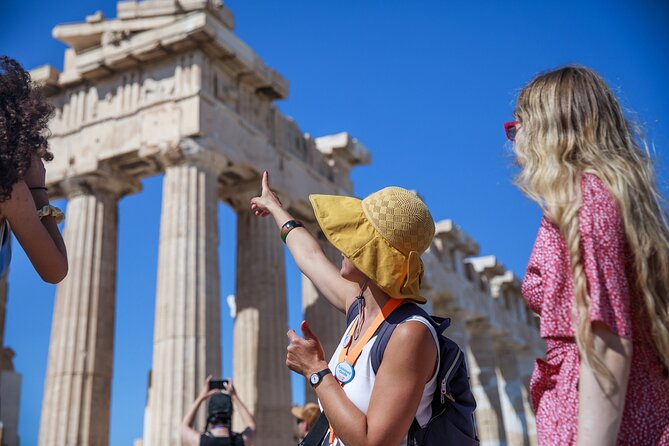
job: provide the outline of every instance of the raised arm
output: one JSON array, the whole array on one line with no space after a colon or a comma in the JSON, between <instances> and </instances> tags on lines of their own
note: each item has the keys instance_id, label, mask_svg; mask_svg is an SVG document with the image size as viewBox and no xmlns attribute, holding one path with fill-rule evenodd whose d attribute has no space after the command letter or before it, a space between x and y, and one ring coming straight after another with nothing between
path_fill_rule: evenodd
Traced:
<instances>
[{"instance_id":1,"label":"raised arm","mask_svg":"<svg viewBox=\"0 0 669 446\"><path fill-rule=\"evenodd\" d=\"M613 383L609 383L611 388L607 393L606 386L606 377L597 377L597 373L582 357L580 365L578 432L577 446L601 446L615 444L622 419L632 356L632 342L613 333L604 323L594 322L592 326L595 351L603 360L613 377Z\"/></svg>"},{"instance_id":2,"label":"raised arm","mask_svg":"<svg viewBox=\"0 0 669 446\"><path fill-rule=\"evenodd\" d=\"M44 180L45 173L42 159L37 156L33 156L30 167L23 180L14 184L10 198L0 204L1 213L7 220L16 238L23 248L35 269L43 280L50 283L58 283L67 275L68 265L66 248L57 225L52 216L38 217L36 211L49 203Z\"/></svg>"},{"instance_id":3,"label":"raised arm","mask_svg":"<svg viewBox=\"0 0 669 446\"><path fill-rule=\"evenodd\" d=\"M287 246L301 272L307 276L327 299L333 305L340 311L345 312L347 308L347 303L352 302L359 290L358 285L341 277L338 268L326 257L317 240L304 227L299 227L292 230L286 240ZM256 216L263 217L271 215L280 229L286 222L295 219L282 206L280 202L269 187L269 173L264 171L262 181L262 191L261 196L253 198L251 202L251 209Z\"/></svg>"},{"instance_id":4,"label":"raised arm","mask_svg":"<svg viewBox=\"0 0 669 446\"><path fill-rule=\"evenodd\" d=\"M242 419L246 427L242 433L245 446L254 446L256 427L256 421L254 417L239 397L231 379L228 379L226 390L232 399L233 402L239 411Z\"/></svg>"},{"instance_id":5,"label":"raised arm","mask_svg":"<svg viewBox=\"0 0 669 446\"><path fill-rule=\"evenodd\" d=\"M199 446L199 444L201 433L192 428L192 425L201 403L214 394L221 391L217 389L209 390L209 382L213 376L209 375L206 379L204 384L199 394L182 420L180 431L181 431L181 437L183 446Z\"/></svg>"}]
</instances>

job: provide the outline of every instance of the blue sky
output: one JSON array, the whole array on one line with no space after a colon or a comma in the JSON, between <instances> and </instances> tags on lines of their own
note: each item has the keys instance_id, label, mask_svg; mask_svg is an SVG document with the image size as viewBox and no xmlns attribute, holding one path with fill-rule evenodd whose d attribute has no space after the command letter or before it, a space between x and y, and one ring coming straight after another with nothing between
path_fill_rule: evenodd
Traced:
<instances>
[{"instance_id":1,"label":"blue sky","mask_svg":"<svg viewBox=\"0 0 669 446\"><path fill-rule=\"evenodd\" d=\"M630 114L642 124L655 147L661 188L667 194L669 133L669 5L659 1L559 1L481 2L346 0L336 2L248 0L225 1L235 15L237 34L290 82L290 97L279 104L284 113L294 117L304 132L317 136L348 130L372 151L373 164L353 171L355 194L362 197L386 185L399 185L419 191L437 220L451 218L480 243L482 255L493 254L521 277L540 221L540 211L510 183L514 173L510 148L503 135L502 123L510 120L517 91L537 72L568 63L584 64L599 71L618 94ZM116 335L111 428L111 445L128 445L141 435L147 376L151 362L160 209L161 177L145 180L143 193L125 198L120 202ZM41 282L18 247L11 268L5 344L16 350L15 367L23 375L20 428L23 445L36 445L55 288ZM8 1L0 2L0 53L12 56L29 68L48 63L61 68L64 46L51 38L51 30L57 23L79 21L99 8L108 17L115 17L115 1ZM225 297L234 291L235 215L223 205L219 206L224 373L231 373L231 321L226 312ZM296 328L301 318L299 274L288 259L289 324ZM301 387L295 379L294 401L301 402Z\"/></svg>"}]
</instances>

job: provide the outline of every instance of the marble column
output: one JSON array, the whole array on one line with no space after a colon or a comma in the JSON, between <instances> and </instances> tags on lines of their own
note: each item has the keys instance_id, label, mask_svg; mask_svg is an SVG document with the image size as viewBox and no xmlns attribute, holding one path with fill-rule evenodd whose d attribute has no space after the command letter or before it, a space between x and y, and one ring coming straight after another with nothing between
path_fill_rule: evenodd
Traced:
<instances>
[{"instance_id":1,"label":"marble column","mask_svg":"<svg viewBox=\"0 0 669 446\"><path fill-rule=\"evenodd\" d=\"M4 334L6 314L7 301L8 289L7 276L7 272L0 277L0 348L4 347ZM0 362L0 369L2 364Z\"/></svg>"},{"instance_id":2,"label":"marble column","mask_svg":"<svg viewBox=\"0 0 669 446\"><path fill-rule=\"evenodd\" d=\"M12 361L14 354L10 348L3 348L0 353L4 358L3 368L0 371L0 443L3 446L19 446L20 440L18 433L20 393L21 385L21 375L14 371Z\"/></svg>"},{"instance_id":3,"label":"marble column","mask_svg":"<svg viewBox=\"0 0 669 446\"><path fill-rule=\"evenodd\" d=\"M520 385L522 396L522 401L525 418L527 422L527 431L528 441L530 446L537 446L538 444L536 433L536 422L534 410L531 402L530 389L530 381L534 366L535 359L539 356L534 348L532 340L529 341L530 347L523 348L516 351L515 355L518 367Z\"/></svg>"},{"instance_id":4,"label":"marble column","mask_svg":"<svg viewBox=\"0 0 669 446\"><path fill-rule=\"evenodd\" d=\"M319 337L325 353L326 360L328 361L336 349L346 327L346 319L344 314L339 311L324 297L307 277L302 275L302 306L304 317L310 324L315 334ZM318 239L325 254L338 268L341 264L341 254L334 246L330 244L322 233L315 227L309 227L312 232ZM305 381L305 401L310 402L317 402L316 394L309 383Z\"/></svg>"},{"instance_id":5,"label":"marble column","mask_svg":"<svg viewBox=\"0 0 669 446\"><path fill-rule=\"evenodd\" d=\"M220 287L218 254L217 185L217 170L209 154L195 144L183 145L168 159L163 180L163 192L157 282L152 371L145 420L144 445L149 446L180 445L180 422L198 393L207 375L221 376L220 303ZM206 409L201 408L194 427L203 430Z\"/></svg>"},{"instance_id":6,"label":"marble column","mask_svg":"<svg viewBox=\"0 0 669 446\"><path fill-rule=\"evenodd\" d=\"M233 360L234 380L239 396L255 416L257 423L256 446L263 446L291 444L294 421L290 412L291 402L291 391L290 374L285 364L287 340L287 311L284 246L275 223L272 218L259 218L244 209L237 214L237 284L236 297L237 313L234 329L234 355ZM233 424L234 429L242 429L238 415Z\"/></svg>"},{"instance_id":7,"label":"marble column","mask_svg":"<svg viewBox=\"0 0 669 446\"><path fill-rule=\"evenodd\" d=\"M61 185L68 199L63 237L68 250L69 274L57 287L39 436L39 446L64 446L107 445L109 438L110 402L113 358L117 241L117 201L123 193L139 189L139 184L133 181L121 183L111 177L89 176L69 179Z\"/></svg>"},{"instance_id":8,"label":"marble column","mask_svg":"<svg viewBox=\"0 0 669 446\"><path fill-rule=\"evenodd\" d=\"M6 320L6 314L8 294L8 269L0 277L0 370L4 370L10 366L10 361L6 359L5 350L12 350L4 347L4 332ZM3 418L0 417L0 422L4 422ZM0 401L4 395L0 394Z\"/></svg>"},{"instance_id":9,"label":"marble column","mask_svg":"<svg viewBox=\"0 0 669 446\"><path fill-rule=\"evenodd\" d=\"M510 345L498 340L495 344L495 349L497 365L497 373L498 387L503 418L503 422L508 446L529 446L528 428L523 399L523 391L517 355L518 347Z\"/></svg>"},{"instance_id":10,"label":"marble column","mask_svg":"<svg viewBox=\"0 0 669 446\"><path fill-rule=\"evenodd\" d=\"M469 343L467 349L467 353L471 386L477 405L475 415L479 439L481 440L481 446L503 446L507 444L506 439L500 399L496 374L496 357L492 336L487 322L483 320L467 322Z\"/></svg>"},{"instance_id":11,"label":"marble column","mask_svg":"<svg viewBox=\"0 0 669 446\"><path fill-rule=\"evenodd\" d=\"M13 362L14 352L11 348L4 346L4 330L6 315L7 294L8 290L7 277L7 271L0 278L0 424L2 425L0 429L0 444L3 446L19 446L18 423L21 381L21 375L14 370Z\"/></svg>"}]
</instances>

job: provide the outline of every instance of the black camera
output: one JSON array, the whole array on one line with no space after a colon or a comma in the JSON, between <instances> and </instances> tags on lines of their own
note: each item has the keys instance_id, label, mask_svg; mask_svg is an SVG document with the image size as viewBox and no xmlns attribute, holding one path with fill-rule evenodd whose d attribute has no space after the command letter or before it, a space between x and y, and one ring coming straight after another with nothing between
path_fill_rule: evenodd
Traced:
<instances>
[{"instance_id":1,"label":"black camera","mask_svg":"<svg viewBox=\"0 0 669 446\"><path fill-rule=\"evenodd\" d=\"M209 381L209 388L210 390L215 389L221 389L226 390L228 386L229 380L227 379L217 380L213 380L213 379Z\"/></svg>"}]
</instances>

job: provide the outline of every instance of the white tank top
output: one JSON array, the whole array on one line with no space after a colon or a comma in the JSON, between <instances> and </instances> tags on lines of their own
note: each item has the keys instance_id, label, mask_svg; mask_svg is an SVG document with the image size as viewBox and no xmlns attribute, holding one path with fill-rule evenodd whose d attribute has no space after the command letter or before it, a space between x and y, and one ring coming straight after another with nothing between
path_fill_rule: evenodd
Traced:
<instances>
[{"instance_id":1,"label":"white tank top","mask_svg":"<svg viewBox=\"0 0 669 446\"><path fill-rule=\"evenodd\" d=\"M375 334L364 347L354 367L355 372L354 379L347 384L343 386L345 393L355 406L366 415L375 379L375 374L372 367L370 353L377 338ZM431 416L431 403L433 394L436 389L437 371L435 367L435 373L425 387L415 417L419 424L424 428ZM418 321L427 326L434 339L437 349L437 365L439 361L439 346L436 332L430 323L423 316L411 316L401 323L412 321ZM343 346L344 338L351 328L352 324L347 329L329 363L330 370L334 370ZM346 445L336 436L333 445L338 446ZM407 446L406 434L399 446ZM325 438L324 445L328 442L329 433Z\"/></svg>"}]
</instances>

